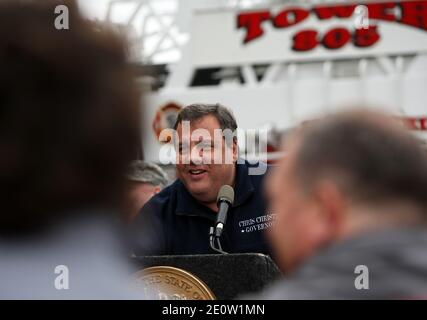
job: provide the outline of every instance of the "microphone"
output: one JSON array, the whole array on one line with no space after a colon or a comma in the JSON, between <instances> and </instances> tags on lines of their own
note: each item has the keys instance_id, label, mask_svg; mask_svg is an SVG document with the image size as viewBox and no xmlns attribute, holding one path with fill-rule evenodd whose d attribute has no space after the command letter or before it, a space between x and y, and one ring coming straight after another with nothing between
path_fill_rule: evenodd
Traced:
<instances>
[{"instance_id":1,"label":"microphone","mask_svg":"<svg viewBox=\"0 0 427 320\"><path fill-rule=\"evenodd\" d=\"M226 224L227 214L229 209L232 205L234 201L234 191L232 187L228 185L223 185L220 189L217 198L218 213L215 225L215 235L218 239L220 237L224 228L225 222Z\"/></svg>"}]
</instances>

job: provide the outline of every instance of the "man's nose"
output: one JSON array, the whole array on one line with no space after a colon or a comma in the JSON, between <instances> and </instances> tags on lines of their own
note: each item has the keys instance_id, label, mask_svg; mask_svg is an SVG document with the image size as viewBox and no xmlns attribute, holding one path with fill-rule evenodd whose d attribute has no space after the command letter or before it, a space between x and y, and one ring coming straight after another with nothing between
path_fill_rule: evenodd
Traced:
<instances>
[{"instance_id":1,"label":"man's nose","mask_svg":"<svg viewBox=\"0 0 427 320\"><path fill-rule=\"evenodd\" d=\"M191 163L191 159L190 154L189 152L180 152L182 153L178 154L178 160L180 164L189 164Z\"/></svg>"},{"instance_id":2,"label":"man's nose","mask_svg":"<svg viewBox=\"0 0 427 320\"><path fill-rule=\"evenodd\" d=\"M193 147L190 153L190 163L194 165L198 165L203 164L203 149L197 147Z\"/></svg>"}]
</instances>

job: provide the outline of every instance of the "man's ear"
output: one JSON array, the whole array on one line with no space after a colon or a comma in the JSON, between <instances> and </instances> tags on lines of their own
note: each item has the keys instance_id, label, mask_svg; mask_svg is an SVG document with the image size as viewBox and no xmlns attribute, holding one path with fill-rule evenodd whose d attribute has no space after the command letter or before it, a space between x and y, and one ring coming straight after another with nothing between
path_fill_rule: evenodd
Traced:
<instances>
[{"instance_id":1,"label":"man's ear","mask_svg":"<svg viewBox=\"0 0 427 320\"><path fill-rule=\"evenodd\" d=\"M153 191L153 195L157 194L158 193L162 190L160 186L156 186Z\"/></svg>"},{"instance_id":2,"label":"man's ear","mask_svg":"<svg viewBox=\"0 0 427 320\"><path fill-rule=\"evenodd\" d=\"M345 196L334 182L329 180L321 180L317 185L315 189L315 196L321 211L318 213L322 215L322 219L325 225L334 236L338 236L340 234L344 224L346 208L347 205Z\"/></svg>"}]
</instances>

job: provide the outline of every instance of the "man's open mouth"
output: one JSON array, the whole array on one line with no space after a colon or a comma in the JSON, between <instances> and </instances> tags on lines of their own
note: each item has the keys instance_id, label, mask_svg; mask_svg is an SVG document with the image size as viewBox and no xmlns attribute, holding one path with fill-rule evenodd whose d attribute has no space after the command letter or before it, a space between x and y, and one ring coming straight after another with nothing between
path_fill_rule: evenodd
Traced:
<instances>
[{"instance_id":1,"label":"man's open mouth","mask_svg":"<svg viewBox=\"0 0 427 320\"><path fill-rule=\"evenodd\" d=\"M190 174L196 176L194 175L199 175L204 173L207 171L205 170L197 169L197 170L195 169L193 170L189 170L189 172Z\"/></svg>"}]
</instances>

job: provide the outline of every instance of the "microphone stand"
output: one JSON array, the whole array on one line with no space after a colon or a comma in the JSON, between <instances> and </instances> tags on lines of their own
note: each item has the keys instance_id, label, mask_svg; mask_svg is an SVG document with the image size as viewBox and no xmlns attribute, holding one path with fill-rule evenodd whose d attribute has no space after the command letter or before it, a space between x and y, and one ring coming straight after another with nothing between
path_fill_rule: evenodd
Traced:
<instances>
[{"instance_id":1,"label":"microphone stand","mask_svg":"<svg viewBox=\"0 0 427 320\"><path fill-rule=\"evenodd\" d=\"M210 241L210 245L211 249L221 254L228 254L227 252L223 251L221 245L220 240L215 231L215 229L214 227L210 227L209 235ZM215 242L216 239L216 244Z\"/></svg>"}]
</instances>

